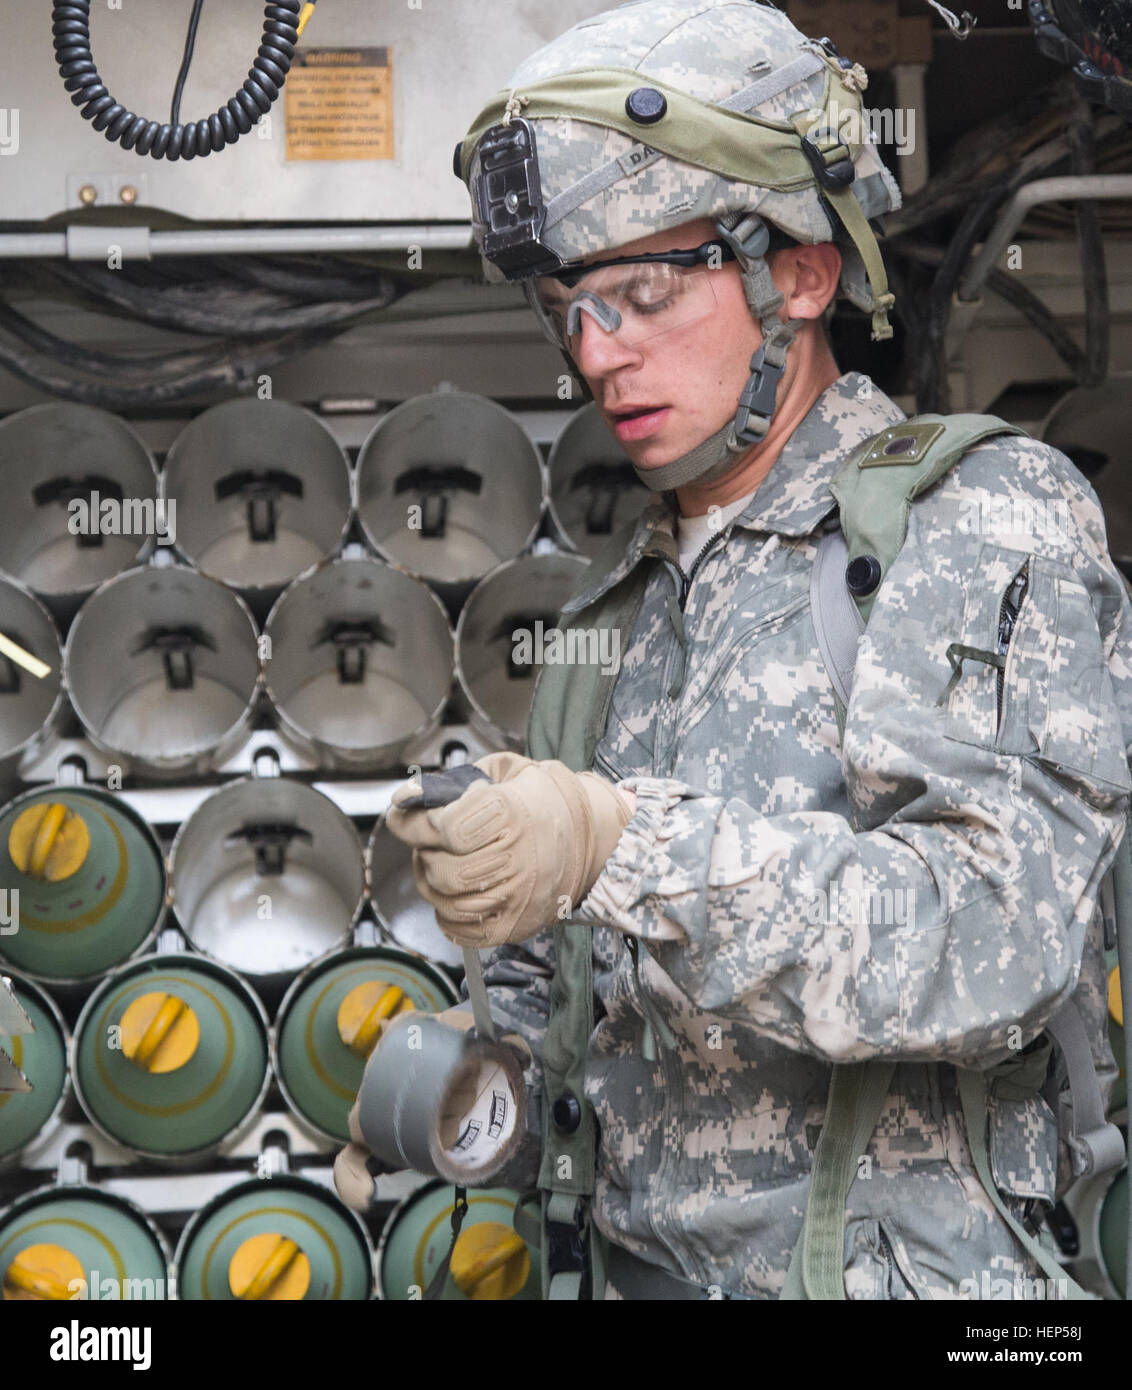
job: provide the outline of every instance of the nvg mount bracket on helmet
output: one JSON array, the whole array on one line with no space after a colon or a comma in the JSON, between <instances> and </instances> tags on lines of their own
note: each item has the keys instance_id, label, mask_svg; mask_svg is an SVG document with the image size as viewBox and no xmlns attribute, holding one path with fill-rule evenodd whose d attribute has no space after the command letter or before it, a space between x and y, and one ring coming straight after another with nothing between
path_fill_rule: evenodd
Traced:
<instances>
[{"instance_id":1,"label":"nvg mount bracket on helmet","mask_svg":"<svg viewBox=\"0 0 1132 1390\"><path fill-rule=\"evenodd\" d=\"M483 238L483 254L497 265L509 280L550 272L564 264L558 255L541 244L540 237L546 218L546 207L542 200L534 130L528 121L518 117L507 124L496 124L486 132L479 146L482 176L476 185L480 218L488 229Z\"/></svg>"}]
</instances>

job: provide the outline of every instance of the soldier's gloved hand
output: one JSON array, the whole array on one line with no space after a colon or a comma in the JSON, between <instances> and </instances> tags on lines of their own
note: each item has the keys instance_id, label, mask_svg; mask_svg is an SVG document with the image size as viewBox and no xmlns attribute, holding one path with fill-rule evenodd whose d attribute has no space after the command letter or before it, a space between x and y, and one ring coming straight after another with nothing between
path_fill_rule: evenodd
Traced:
<instances>
[{"instance_id":1,"label":"soldier's gloved hand","mask_svg":"<svg viewBox=\"0 0 1132 1390\"><path fill-rule=\"evenodd\" d=\"M588 894L632 814L629 802L610 782L591 772L574 773L558 760L538 761L503 752L489 755L474 764L496 780L473 782L455 802L438 808L402 811L398 804L419 792L419 784L410 782L395 794L385 822L393 834L414 848L414 874L419 893L432 905L444 933L461 945L481 948L524 940L565 915Z\"/></svg>"},{"instance_id":2,"label":"soldier's gloved hand","mask_svg":"<svg viewBox=\"0 0 1132 1390\"><path fill-rule=\"evenodd\" d=\"M371 1153L364 1140L360 1125L357 1099L348 1114L348 1130L351 1142L336 1155L333 1174L335 1186L339 1196L346 1205L360 1212L366 1212L372 1203L375 1178L388 1170ZM452 1026L467 1030L473 1026L473 1016L464 1007L454 1006L436 1016ZM367 1070L380 1049L385 1031L384 1021L381 1035L370 1053L366 1063Z\"/></svg>"},{"instance_id":3,"label":"soldier's gloved hand","mask_svg":"<svg viewBox=\"0 0 1132 1390\"><path fill-rule=\"evenodd\" d=\"M351 1142L336 1155L333 1174L335 1186L341 1200L352 1209L363 1213L369 1210L374 1197L374 1180L383 1173L393 1171L373 1156L366 1144L362 1133L357 1100L348 1115L348 1128ZM473 1027L474 1020L468 1004L463 1002L436 1015L438 1019L465 1032ZM444 1117L457 1126L461 1118L472 1106L476 1099L473 1088L471 1095L455 1093L449 1097ZM519 1034L506 1034L499 1040L515 1049L525 1070L532 1060L531 1048ZM367 1061L367 1069L382 1044L380 1036Z\"/></svg>"}]
</instances>

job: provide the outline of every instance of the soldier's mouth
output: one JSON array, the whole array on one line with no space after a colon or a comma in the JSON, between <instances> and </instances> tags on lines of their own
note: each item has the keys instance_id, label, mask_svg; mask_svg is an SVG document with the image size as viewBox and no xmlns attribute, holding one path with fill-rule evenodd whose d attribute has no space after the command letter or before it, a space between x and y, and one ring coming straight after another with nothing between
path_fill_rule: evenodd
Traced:
<instances>
[{"instance_id":1,"label":"soldier's mouth","mask_svg":"<svg viewBox=\"0 0 1132 1390\"><path fill-rule=\"evenodd\" d=\"M637 440L651 433L661 425L669 412L669 406L646 406L612 413L614 431L620 441Z\"/></svg>"}]
</instances>

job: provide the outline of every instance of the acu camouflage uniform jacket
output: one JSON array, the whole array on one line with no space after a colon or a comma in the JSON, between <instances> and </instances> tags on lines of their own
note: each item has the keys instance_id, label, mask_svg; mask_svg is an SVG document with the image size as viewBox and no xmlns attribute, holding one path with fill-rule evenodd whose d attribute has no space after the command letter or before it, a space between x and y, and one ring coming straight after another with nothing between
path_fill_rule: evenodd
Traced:
<instances>
[{"instance_id":1,"label":"acu camouflage uniform jacket","mask_svg":"<svg viewBox=\"0 0 1132 1390\"><path fill-rule=\"evenodd\" d=\"M636 791L637 809L569 930L592 930L595 1015L584 1088L600 1125L594 1219L604 1236L674 1274L756 1297L778 1296L801 1225L812 1158L834 1062L900 1059L886 1105L849 1199L845 1256L850 1298L988 1297L988 1279L1019 1283L1038 1274L994 1209L973 1169L952 1063L980 1069L1015 1060L1078 985L1090 1036L1104 1038L1104 963L1098 888L1122 835L1129 789L1125 731L1132 731L1132 610L1108 555L1098 500L1066 456L1025 436L982 443L912 505L905 547L885 578L861 644L841 748L832 689L815 638L808 590L816 545L836 505L827 485L854 445L905 416L863 376L849 372L818 399L746 509L704 547L687 582L674 562L645 552L650 537L675 525L668 496L647 507L625 554L603 580L586 580L562 612L576 614L635 569L645 597L622 660L594 769ZM1032 1202L1052 1203L1058 1175L1057 1123L1043 1097L991 1100L990 1143L995 1180L1019 1220ZM528 1074L535 1128L541 1124L539 1048L547 1017L554 940L550 930L484 958L493 1013L529 1040L537 1059ZM947 699L950 643L995 651L1004 596L1023 565L1029 576L1001 684L995 667L968 660ZM641 990L678 1044L647 1059ZM532 1132L509 1180L533 1188L541 1140ZM1106 1042L1096 1058L1106 1096L1116 1071ZM541 727L537 687L529 732ZM685 652L677 639L681 597Z\"/></svg>"}]
</instances>

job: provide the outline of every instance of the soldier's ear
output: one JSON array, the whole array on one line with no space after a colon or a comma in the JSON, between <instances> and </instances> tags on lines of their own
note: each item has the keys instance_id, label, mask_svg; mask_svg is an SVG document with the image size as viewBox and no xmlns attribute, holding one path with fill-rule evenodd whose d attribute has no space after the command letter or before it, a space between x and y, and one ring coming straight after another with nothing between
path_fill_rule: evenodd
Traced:
<instances>
[{"instance_id":1,"label":"soldier's ear","mask_svg":"<svg viewBox=\"0 0 1132 1390\"><path fill-rule=\"evenodd\" d=\"M784 296L787 318L820 319L837 294L842 272L842 256L838 247L829 241L815 245L794 245L775 253L771 262L772 272L776 284Z\"/></svg>"}]
</instances>

